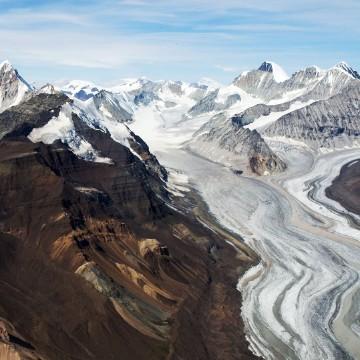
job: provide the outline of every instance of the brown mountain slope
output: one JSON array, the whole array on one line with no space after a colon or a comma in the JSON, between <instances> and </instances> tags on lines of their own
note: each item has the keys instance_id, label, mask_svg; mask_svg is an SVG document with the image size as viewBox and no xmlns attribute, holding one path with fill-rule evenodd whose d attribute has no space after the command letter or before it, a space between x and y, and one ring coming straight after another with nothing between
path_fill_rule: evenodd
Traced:
<instances>
[{"instance_id":1,"label":"brown mountain slope","mask_svg":"<svg viewBox=\"0 0 360 360\"><path fill-rule=\"evenodd\" d=\"M0 142L0 193L2 204L0 211L0 359L7 359L219 359L231 359L252 358L243 335L240 314L241 296L235 289L238 276L254 260L254 256L244 248L241 258L218 234L203 227L190 215L183 215L170 209L166 204L167 195L162 183L129 149L113 141L107 133L87 128L87 137L95 148L113 159L113 164L96 163L79 159L64 145L58 142L51 145L33 144L26 137L30 128L49 115L38 116L33 112L23 121L15 125Z\"/></svg>"}]
</instances>

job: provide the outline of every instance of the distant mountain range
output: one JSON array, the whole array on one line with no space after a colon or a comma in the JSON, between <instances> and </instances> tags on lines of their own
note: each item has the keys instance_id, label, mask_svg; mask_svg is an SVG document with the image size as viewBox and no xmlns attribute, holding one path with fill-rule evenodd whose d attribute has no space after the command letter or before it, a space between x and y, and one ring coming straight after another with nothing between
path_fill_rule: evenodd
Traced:
<instances>
[{"instance_id":1,"label":"distant mountain range","mask_svg":"<svg viewBox=\"0 0 360 360\"><path fill-rule=\"evenodd\" d=\"M296 143L310 148L314 151L349 146L358 141L359 113L357 102L360 80L360 74L343 61L326 71L314 66L296 72L290 76L276 63L265 61L255 70L243 72L229 85L216 87L218 84L211 82L187 83L179 81L154 81L144 78L124 80L117 85L107 89L85 81L71 81L60 88L47 85L39 89L33 89L8 62L2 63L0 69L1 81L0 86L1 98L0 107L1 111L39 94L60 92L69 97L72 102L66 102L57 119L53 119L41 129L35 129L28 137L33 141L41 141L47 143L59 139L70 146L74 153L86 159L96 161L111 161L95 151L84 135L79 133L69 119L70 114L75 114L87 125L110 133L113 139L125 145L136 154L134 137L130 129L132 123L138 121L134 115L139 108L147 108L158 114L172 113L172 122L184 122L200 124L190 140L183 144L203 156L236 168L244 167L260 175L285 170L286 164L270 145L276 141L280 143ZM164 121L170 121L167 115Z\"/></svg>"}]
</instances>

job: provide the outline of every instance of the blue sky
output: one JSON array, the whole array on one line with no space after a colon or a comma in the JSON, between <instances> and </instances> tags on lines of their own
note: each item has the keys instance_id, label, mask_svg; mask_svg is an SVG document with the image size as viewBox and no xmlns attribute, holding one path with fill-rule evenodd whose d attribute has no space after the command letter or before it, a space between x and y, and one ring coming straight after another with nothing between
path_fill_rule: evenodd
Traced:
<instances>
[{"instance_id":1,"label":"blue sky","mask_svg":"<svg viewBox=\"0 0 360 360\"><path fill-rule=\"evenodd\" d=\"M120 78L145 76L154 79L179 79L195 81L203 77L210 77L224 83L230 82L241 71L257 67L264 60L271 60L280 64L289 73L306 66L315 64L327 68L342 60L360 70L360 0L207 0L137 0L99 1L0 0L0 60L9 59L30 82L42 83L68 79L86 79L102 84L116 83Z\"/></svg>"}]
</instances>

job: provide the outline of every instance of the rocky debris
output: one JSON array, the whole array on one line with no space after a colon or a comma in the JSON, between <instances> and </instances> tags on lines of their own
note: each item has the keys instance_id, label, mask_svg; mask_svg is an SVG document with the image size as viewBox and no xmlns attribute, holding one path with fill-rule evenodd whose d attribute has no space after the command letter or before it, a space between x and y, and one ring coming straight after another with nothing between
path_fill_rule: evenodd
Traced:
<instances>
[{"instance_id":1,"label":"rocky debris","mask_svg":"<svg viewBox=\"0 0 360 360\"><path fill-rule=\"evenodd\" d=\"M95 289L117 304L115 308L120 314L126 322L135 327L146 336L150 336L160 340L169 337L169 330L168 315L165 313L160 311L149 304L144 303L141 299L136 297L130 293L123 287L119 286L93 262L87 262L79 267L75 272L93 285Z\"/></svg>"},{"instance_id":2,"label":"rocky debris","mask_svg":"<svg viewBox=\"0 0 360 360\"><path fill-rule=\"evenodd\" d=\"M155 239L144 239L146 240L141 240L138 244L141 257L146 258L147 255L149 254L160 253L160 243Z\"/></svg>"},{"instance_id":3,"label":"rocky debris","mask_svg":"<svg viewBox=\"0 0 360 360\"><path fill-rule=\"evenodd\" d=\"M0 360L38 360L42 358L36 352L33 346L19 337L13 325L3 320L0 320Z\"/></svg>"},{"instance_id":4,"label":"rocky debris","mask_svg":"<svg viewBox=\"0 0 360 360\"><path fill-rule=\"evenodd\" d=\"M20 360L24 359L16 349L16 348L11 345L8 344L4 344L0 343L0 358L3 360Z\"/></svg>"},{"instance_id":5,"label":"rocky debris","mask_svg":"<svg viewBox=\"0 0 360 360\"><path fill-rule=\"evenodd\" d=\"M0 341L7 342L11 341L10 340L9 336L5 323L2 321L0 321Z\"/></svg>"}]
</instances>

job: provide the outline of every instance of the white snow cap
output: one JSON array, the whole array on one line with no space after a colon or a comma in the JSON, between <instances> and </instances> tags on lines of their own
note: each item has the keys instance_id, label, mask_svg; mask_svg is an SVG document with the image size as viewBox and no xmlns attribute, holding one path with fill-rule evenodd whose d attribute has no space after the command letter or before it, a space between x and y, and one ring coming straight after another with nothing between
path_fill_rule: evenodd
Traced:
<instances>
[{"instance_id":1,"label":"white snow cap","mask_svg":"<svg viewBox=\"0 0 360 360\"><path fill-rule=\"evenodd\" d=\"M0 69L6 66L7 67L12 68L12 64L8 61L10 60L6 60L0 63Z\"/></svg>"},{"instance_id":2,"label":"white snow cap","mask_svg":"<svg viewBox=\"0 0 360 360\"><path fill-rule=\"evenodd\" d=\"M282 67L275 63L270 61L266 61L261 64L261 65L258 69L258 70L272 73L276 82L282 82L288 79L289 79L289 77L287 73L282 68Z\"/></svg>"}]
</instances>

